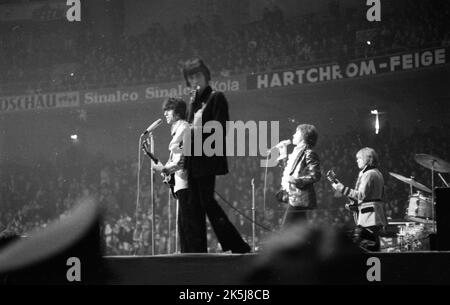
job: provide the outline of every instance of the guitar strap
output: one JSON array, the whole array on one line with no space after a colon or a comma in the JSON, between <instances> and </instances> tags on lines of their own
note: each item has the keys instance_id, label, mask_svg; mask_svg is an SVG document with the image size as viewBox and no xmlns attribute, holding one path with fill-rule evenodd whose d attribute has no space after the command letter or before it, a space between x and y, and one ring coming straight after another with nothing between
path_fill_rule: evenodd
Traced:
<instances>
[{"instance_id":1,"label":"guitar strap","mask_svg":"<svg viewBox=\"0 0 450 305\"><path fill-rule=\"evenodd\" d=\"M180 127L181 125L179 124L176 129L171 132L172 139L174 137L177 131ZM169 156L169 161L173 161L173 153L171 150ZM183 146L183 141L181 141L179 145L179 148L182 148Z\"/></svg>"}]
</instances>

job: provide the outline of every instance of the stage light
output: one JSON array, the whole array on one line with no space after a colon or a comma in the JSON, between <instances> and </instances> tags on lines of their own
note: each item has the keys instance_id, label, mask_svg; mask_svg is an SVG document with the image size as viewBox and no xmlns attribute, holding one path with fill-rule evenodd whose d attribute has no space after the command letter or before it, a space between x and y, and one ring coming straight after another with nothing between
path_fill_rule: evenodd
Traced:
<instances>
[{"instance_id":1,"label":"stage light","mask_svg":"<svg viewBox=\"0 0 450 305\"><path fill-rule=\"evenodd\" d=\"M371 45L371 41L367 40L369 41L366 41L367 45Z\"/></svg>"},{"instance_id":2,"label":"stage light","mask_svg":"<svg viewBox=\"0 0 450 305\"><path fill-rule=\"evenodd\" d=\"M375 134L378 134L379 132L379 114L381 114L377 111L379 110L371 110L371 114L372 114L376 116L375 119Z\"/></svg>"}]
</instances>

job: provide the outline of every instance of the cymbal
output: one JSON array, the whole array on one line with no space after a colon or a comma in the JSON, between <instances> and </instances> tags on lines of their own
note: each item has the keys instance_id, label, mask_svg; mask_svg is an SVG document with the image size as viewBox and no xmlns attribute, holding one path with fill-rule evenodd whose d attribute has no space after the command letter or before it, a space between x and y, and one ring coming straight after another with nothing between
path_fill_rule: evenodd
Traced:
<instances>
[{"instance_id":1,"label":"cymbal","mask_svg":"<svg viewBox=\"0 0 450 305\"><path fill-rule=\"evenodd\" d=\"M416 154L415 157L416 162L425 167L429 169L433 169L435 171L443 173L449 173L450 171L450 163L447 162L437 157L431 155L425 154Z\"/></svg>"},{"instance_id":2,"label":"cymbal","mask_svg":"<svg viewBox=\"0 0 450 305\"><path fill-rule=\"evenodd\" d=\"M420 190L431 193L431 189L420 183L411 178L408 178L401 175L395 173L389 172L390 175L399 180L406 183L411 185L414 187L415 187Z\"/></svg>"}]
</instances>

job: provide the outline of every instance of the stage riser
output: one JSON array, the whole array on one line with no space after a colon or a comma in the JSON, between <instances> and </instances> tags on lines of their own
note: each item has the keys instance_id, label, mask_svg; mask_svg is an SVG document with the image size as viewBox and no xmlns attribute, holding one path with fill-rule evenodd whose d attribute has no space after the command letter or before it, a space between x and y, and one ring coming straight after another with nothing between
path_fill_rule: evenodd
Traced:
<instances>
[{"instance_id":1,"label":"stage riser","mask_svg":"<svg viewBox=\"0 0 450 305\"><path fill-rule=\"evenodd\" d=\"M109 282L114 284L185 285L224 285L245 284L248 273L257 261L257 255L243 255L245 256L203 257L176 257L158 258L154 257L126 258L105 258L108 267L116 274ZM330 282L335 283L377 284L367 280L367 272L371 266L366 265L369 257L377 257L380 261L381 284L450 284L450 252L417 252L415 253L379 253L368 255L364 255L352 260L354 273L334 274L330 269ZM326 276L319 280L306 277L300 280L302 284L316 284L322 281L327 283ZM285 284L274 278L271 284Z\"/></svg>"},{"instance_id":2,"label":"stage riser","mask_svg":"<svg viewBox=\"0 0 450 305\"><path fill-rule=\"evenodd\" d=\"M56 261L31 269L23 270L19 273L0 275L0 284L103 284L126 285L223 285L264 284L273 285L296 284L380 284L388 285L405 284L450 284L450 252L416 252L414 253L378 253L353 256L344 260L340 260L338 264L332 263L327 263L316 265L313 258L303 260L289 261L286 265L276 263L282 272L274 273L269 277L250 278L248 276L258 263L260 258L257 254L243 255L182 255L143 257L104 257L94 268L91 263L89 270L82 268L82 283L69 283L66 279L67 266L61 261L55 267ZM380 282L368 282L367 274L372 265L368 265L368 260L371 256L379 259L380 265L379 273L381 278Z\"/></svg>"}]
</instances>

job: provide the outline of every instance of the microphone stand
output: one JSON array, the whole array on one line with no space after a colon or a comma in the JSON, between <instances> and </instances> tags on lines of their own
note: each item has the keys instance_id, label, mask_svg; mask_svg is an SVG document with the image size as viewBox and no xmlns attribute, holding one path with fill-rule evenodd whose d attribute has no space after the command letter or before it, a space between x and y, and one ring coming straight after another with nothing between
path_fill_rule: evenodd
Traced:
<instances>
[{"instance_id":1,"label":"microphone stand","mask_svg":"<svg viewBox=\"0 0 450 305\"><path fill-rule=\"evenodd\" d=\"M255 252L256 248L255 240L256 236L255 231L255 225L256 221L255 216L255 192L254 179L253 177L251 181L252 191L252 244L253 252Z\"/></svg>"},{"instance_id":2,"label":"microphone stand","mask_svg":"<svg viewBox=\"0 0 450 305\"><path fill-rule=\"evenodd\" d=\"M151 217L151 232L152 252L153 256L155 252L155 220L154 191L154 181L153 164L153 160L150 163L150 198L151 212L152 210ZM136 218L135 233L136 235L137 229L138 215L139 207L140 183L141 157L142 139L145 134L140 135L139 144L138 165L137 188L137 193L136 210L135 215L136 213ZM149 132L150 146L150 151L153 155L154 151L154 143L153 134Z\"/></svg>"},{"instance_id":3,"label":"microphone stand","mask_svg":"<svg viewBox=\"0 0 450 305\"><path fill-rule=\"evenodd\" d=\"M265 174L264 177L264 184L263 201L263 216L265 220L266 218L266 189L267 177L268 169L269 153L266 158Z\"/></svg>"},{"instance_id":4,"label":"microphone stand","mask_svg":"<svg viewBox=\"0 0 450 305\"><path fill-rule=\"evenodd\" d=\"M179 202L177 198L176 200L176 212L175 229L175 253L178 253L178 241L179 237L178 236L178 232L179 228L178 228L179 210Z\"/></svg>"},{"instance_id":5,"label":"microphone stand","mask_svg":"<svg viewBox=\"0 0 450 305\"><path fill-rule=\"evenodd\" d=\"M155 255L155 215L154 194L154 179L153 166L153 162L150 162L150 201L152 214L151 218L152 228L151 232L152 250L152 255ZM150 151L153 155L154 151L154 141L153 134L149 132L150 144Z\"/></svg>"},{"instance_id":6,"label":"microphone stand","mask_svg":"<svg viewBox=\"0 0 450 305\"><path fill-rule=\"evenodd\" d=\"M167 254L170 254L171 252L171 244L172 240L171 235L171 196L171 191L169 188L168 193L168 246L167 250L168 250Z\"/></svg>"},{"instance_id":7,"label":"microphone stand","mask_svg":"<svg viewBox=\"0 0 450 305\"><path fill-rule=\"evenodd\" d=\"M135 227L133 235L133 238L137 237L137 233L138 229L137 227L139 215L138 214L139 209L140 189L140 181L141 161L141 155L142 143L143 133L139 138L138 158L137 179L136 201L135 216ZM134 255L136 255L137 251L140 246L139 240L134 241L137 242L138 246L134 250Z\"/></svg>"}]
</instances>

